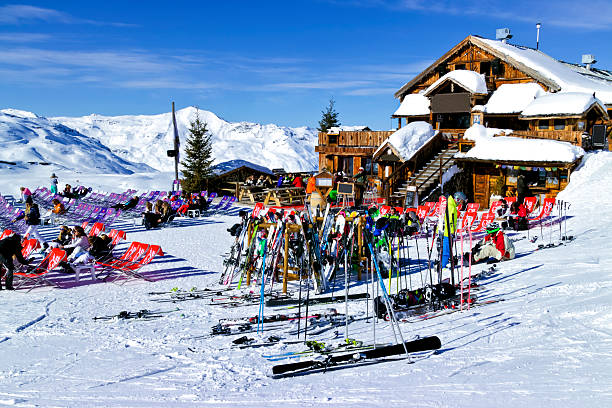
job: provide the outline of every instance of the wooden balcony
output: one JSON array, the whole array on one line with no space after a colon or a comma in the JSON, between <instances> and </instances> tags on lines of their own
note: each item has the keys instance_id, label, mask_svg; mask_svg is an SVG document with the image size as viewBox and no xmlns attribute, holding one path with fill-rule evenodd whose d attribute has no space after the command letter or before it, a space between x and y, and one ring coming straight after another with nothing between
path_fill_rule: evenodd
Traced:
<instances>
[{"instance_id":1,"label":"wooden balcony","mask_svg":"<svg viewBox=\"0 0 612 408\"><path fill-rule=\"evenodd\" d=\"M563 141L571 143L578 146L582 146L582 131L556 130L529 130L525 131L514 131L509 136L519 137L527 139L545 139Z\"/></svg>"},{"instance_id":2,"label":"wooden balcony","mask_svg":"<svg viewBox=\"0 0 612 408\"><path fill-rule=\"evenodd\" d=\"M337 134L329 134L325 132L318 132L318 144L317 148L322 147L347 148L377 148L395 131L342 131Z\"/></svg>"}]
</instances>

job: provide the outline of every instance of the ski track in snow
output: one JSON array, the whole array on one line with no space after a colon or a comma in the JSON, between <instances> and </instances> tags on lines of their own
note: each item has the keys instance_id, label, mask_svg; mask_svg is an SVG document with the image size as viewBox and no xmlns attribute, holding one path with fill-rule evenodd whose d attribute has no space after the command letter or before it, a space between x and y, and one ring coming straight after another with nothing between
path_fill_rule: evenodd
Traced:
<instances>
[{"instance_id":1,"label":"ski track in snow","mask_svg":"<svg viewBox=\"0 0 612 408\"><path fill-rule=\"evenodd\" d=\"M504 300L422 321L400 324L404 337L439 335L443 345L439 351L414 355L412 364L399 359L280 379L270 378L272 364L261 355L303 350L303 346L282 344L258 349L231 349L231 340L239 336L207 336L220 318L257 315L258 305L233 308L207 305L206 299L174 303L154 303L148 291L216 287L224 255L233 240L225 230L238 219L234 216L214 216L200 220L180 220L178 227L148 231L129 223L119 224L128 231L128 240L160 244L166 255L147 266L145 273L157 280L152 283L131 281L123 285L91 282L88 277L69 289L40 289L28 293L0 292L0 354L0 405L29 406L181 407L222 406L275 407L331 406L354 407L565 407L612 407L612 261L607 255L612 233L612 213L600 209L612 209L612 153L591 154L560 198L573 202L567 231L577 239L560 247L533 251L540 242L558 238L558 225L544 226L544 237L531 244L524 232L513 235L519 258L498 264L498 271L480 280L480 288L474 291L481 300ZM166 311L180 309L156 319L94 321L92 317L144 309ZM372 342L371 320L359 319L349 325L349 336ZM376 328L377 342L390 342L393 338L389 324L381 321ZM344 334L344 326L321 334L320 338L336 344ZM350 302L349 314L365 312L366 302ZM265 308L266 314L295 312L295 309ZM132 182L144 190L149 179L135 177ZM40 232L47 237L55 236L57 230L45 226ZM364 286L353 282L350 293L365 290ZM413 272L412 282L420 282L418 269ZM312 311L324 311L329 305L313 306ZM121 176L114 177L115 183L130 182ZM588 191L597 191L597 198L588 197ZM474 274L488 266L474 266ZM344 304L334 305L342 314ZM332 341L336 329L341 336ZM540 235L539 227L530 233ZM72 278L61 276L67 284Z\"/></svg>"}]
</instances>

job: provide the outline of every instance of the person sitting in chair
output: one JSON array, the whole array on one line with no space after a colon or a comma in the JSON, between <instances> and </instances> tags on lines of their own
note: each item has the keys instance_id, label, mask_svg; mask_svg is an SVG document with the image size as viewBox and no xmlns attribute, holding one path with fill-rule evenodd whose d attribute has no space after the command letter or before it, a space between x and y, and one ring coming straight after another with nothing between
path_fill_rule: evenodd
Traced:
<instances>
[{"instance_id":1,"label":"person sitting in chair","mask_svg":"<svg viewBox=\"0 0 612 408\"><path fill-rule=\"evenodd\" d=\"M117 204L111 208L118 209L120 209L124 211L127 210L134 208L138 204L139 200L139 196L136 196L124 203Z\"/></svg>"},{"instance_id":2,"label":"person sitting in chair","mask_svg":"<svg viewBox=\"0 0 612 408\"><path fill-rule=\"evenodd\" d=\"M488 261L491 263L497 261L497 262L514 259L515 255L515 249L512 243L503 232L500 226L497 222L491 222L486 228L487 235L480 241L475 246L472 251L472 255L473 263L477 263L485 260L494 259L494 261Z\"/></svg>"}]
</instances>

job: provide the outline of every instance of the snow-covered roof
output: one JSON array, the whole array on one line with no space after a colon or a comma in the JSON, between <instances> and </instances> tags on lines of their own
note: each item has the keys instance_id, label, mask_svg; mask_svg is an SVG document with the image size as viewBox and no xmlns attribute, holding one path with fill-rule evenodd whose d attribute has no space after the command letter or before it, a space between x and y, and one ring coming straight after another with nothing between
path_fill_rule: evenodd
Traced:
<instances>
[{"instance_id":1,"label":"snow-covered roof","mask_svg":"<svg viewBox=\"0 0 612 408\"><path fill-rule=\"evenodd\" d=\"M464 88L471 93L480 94L487 94L488 92L484 75L468 70L456 70L448 72L431 85L424 91L423 95L429 96L432 91L438 88L440 85L448 80Z\"/></svg>"},{"instance_id":2,"label":"snow-covered roof","mask_svg":"<svg viewBox=\"0 0 612 408\"><path fill-rule=\"evenodd\" d=\"M217 176L222 175L229 172L242 167L246 167L263 173L273 175L272 171L266 167L262 166L241 159L232 160L223 162L218 164L213 167L213 174Z\"/></svg>"},{"instance_id":3,"label":"snow-covered roof","mask_svg":"<svg viewBox=\"0 0 612 408\"><path fill-rule=\"evenodd\" d=\"M340 132L341 131L362 131L370 129L366 126L362 125L357 125L355 126L342 126L330 127L327 132L329 134L336 134Z\"/></svg>"},{"instance_id":4,"label":"snow-covered roof","mask_svg":"<svg viewBox=\"0 0 612 408\"><path fill-rule=\"evenodd\" d=\"M400 157L404 161L410 160L415 153L436 134L431 124L421 121L416 121L408 124L395 132L388 137L374 153L375 158L381 151L390 146Z\"/></svg>"},{"instance_id":5,"label":"snow-covered roof","mask_svg":"<svg viewBox=\"0 0 612 408\"><path fill-rule=\"evenodd\" d=\"M556 116L581 115L590 109L594 105L598 105L604 113L606 110L604 103L591 94L575 92L563 92L544 95L533 100L523 110L521 116L523 117Z\"/></svg>"},{"instance_id":6,"label":"snow-covered roof","mask_svg":"<svg viewBox=\"0 0 612 408\"><path fill-rule=\"evenodd\" d=\"M521 83L517 84L504 84L494 91L487 103L480 111L490 114L504 114L519 113L527 106L534 101L534 99L546 93L542 87L536 83ZM472 110L476 110L475 106Z\"/></svg>"},{"instance_id":7,"label":"snow-covered roof","mask_svg":"<svg viewBox=\"0 0 612 408\"><path fill-rule=\"evenodd\" d=\"M501 131L497 129L490 129L476 123L466 131L464 138L475 141L475 146L466 153L457 153L454 157L468 159L493 161L522 162L541 162L572 163L584 155L584 150L567 142L543 139L523 139L515 137L503 136L493 137L492 135Z\"/></svg>"},{"instance_id":8,"label":"snow-covered roof","mask_svg":"<svg viewBox=\"0 0 612 408\"><path fill-rule=\"evenodd\" d=\"M596 93L597 97L607 104L612 104L612 78L599 74L595 71L590 71L578 66L559 61L537 50L501 42L502 41L472 37L474 43L493 50L497 53L503 55L505 60L514 65L522 66L521 68L536 79L540 80L550 86L553 91Z\"/></svg>"},{"instance_id":9,"label":"snow-covered roof","mask_svg":"<svg viewBox=\"0 0 612 408\"><path fill-rule=\"evenodd\" d=\"M420 94L407 94L402 101L400 105L393 115L396 116L418 116L429 115L430 111L430 100L425 95L418 93Z\"/></svg>"}]
</instances>

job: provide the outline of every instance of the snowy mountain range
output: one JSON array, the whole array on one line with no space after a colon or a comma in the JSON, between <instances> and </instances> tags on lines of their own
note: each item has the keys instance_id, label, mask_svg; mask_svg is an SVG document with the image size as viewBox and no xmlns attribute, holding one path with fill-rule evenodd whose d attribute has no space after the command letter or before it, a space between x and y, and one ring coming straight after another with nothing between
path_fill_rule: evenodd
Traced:
<instances>
[{"instance_id":1,"label":"snowy mountain range","mask_svg":"<svg viewBox=\"0 0 612 408\"><path fill-rule=\"evenodd\" d=\"M47 118L28 112L12 109L2 109L0 116L0 160L16 163L21 166L42 163L77 172L127 174L137 172L172 171L173 161L165 154L173 145L173 133L171 123L171 113L148 115L105 116L94 114L82 117L63 117ZM212 135L214 162L220 163L232 160L244 160L269 168L284 168L289 171L316 169L317 159L314 149L317 137L316 130L307 127L291 128L269 124L265 125L246 122L231 123L221 119L211 112L189 107L176 112L177 123L183 152L190 123L198 113L201 121L205 122Z\"/></svg>"}]
</instances>

